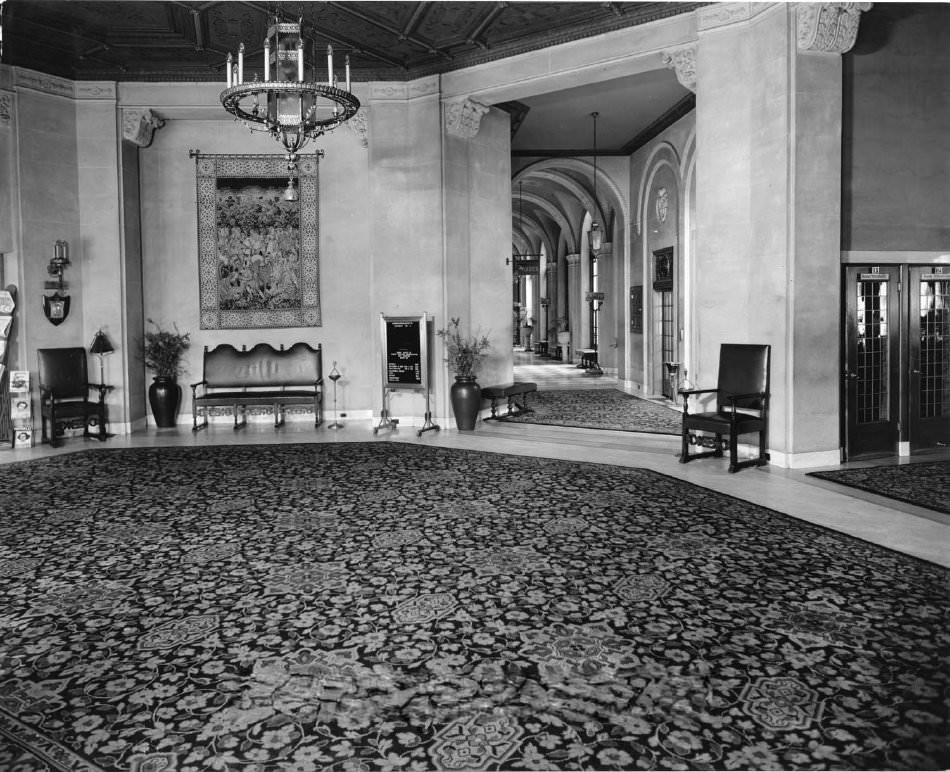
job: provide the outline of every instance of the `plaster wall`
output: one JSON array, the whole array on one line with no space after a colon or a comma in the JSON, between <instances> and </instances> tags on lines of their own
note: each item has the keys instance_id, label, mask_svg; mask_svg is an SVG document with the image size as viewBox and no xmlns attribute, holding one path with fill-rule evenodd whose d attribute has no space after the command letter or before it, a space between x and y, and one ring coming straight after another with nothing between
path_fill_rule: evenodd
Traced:
<instances>
[{"instance_id":1,"label":"plaster wall","mask_svg":"<svg viewBox=\"0 0 950 772\"><path fill-rule=\"evenodd\" d=\"M116 367L123 373L123 380L126 384L127 418L131 429L145 422L146 409L146 384L145 373L136 344L143 339L145 321L142 276L141 213L139 167L139 148L130 142L124 140L121 144L121 196L123 239L123 306L125 312L121 321L123 325L119 336L124 343L124 352L118 352Z\"/></svg>"},{"instance_id":2,"label":"plaster wall","mask_svg":"<svg viewBox=\"0 0 950 772\"><path fill-rule=\"evenodd\" d=\"M120 192L119 145L115 99L81 100L76 102L76 138L77 146L79 211L82 245L82 282L86 290L86 302L74 311L81 316L83 327L83 344L88 348L96 331L102 328L116 349L116 353L103 360L103 371L106 375L106 383L114 387L107 396L108 416L113 425L127 424L129 419L128 403L129 395L125 379L118 375L129 348L122 335L125 310L122 303L114 300L123 296L122 240L120 210ZM99 382L98 357L90 357L90 381ZM116 376L112 378L113 360L117 361Z\"/></svg>"},{"instance_id":3,"label":"plaster wall","mask_svg":"<svg viewBox=\"0 0 950 772\"><path fill-rule=\"evenodd\" d=\"M842 249L860 251L948 251L950 245L950 152L950 5L945 3L879 4L864 14L856 48L844 56L844 157L842 195Z\"/></svg>"},{"instance_id":4,"label":"plaster wall","mask_svg":"<svg viewBox=\"0 0 950 772\"><path fill-rule=\"evenodd\" d=\"M142 282L144 289L144 316L169 329L174 325L191 335L191 347L186 353L184 383L200 380L203 348L223 343L251 346L259 342L288 346L298 341L323 345L324 366L328 372L335 360L343 376L338 385L339 409L369 408L379 370L371 345L379 330L370 301L371 230L363 224L372 221L365 150L354 133L339 131L315 143L327 152L320 164L320 292L323 326L294 328L202 330L199 324L196 181L194 160L188 156L191 148L207 154L275 153L274 139L262 134L249 135L246 129L230 120L170 119L155 135L152 146L139 152L141 204ZM186 387L179 420L190 414L190 391Z\"/></svg>"},{"instance_id":5,"label":"plaster wall","mask_svg":"<svg viewBox=\"0 0 950 772\"><path fill-rule=\"evenodd\" d=\"M20 222L21 283L17 311L21 340L28 341L29 347L19 363L20 368L36 371L36 349L48 347L85 346L82 313L84 298L84 254L80 225L76 107L73 99L20 88L17 94L18 199ZM47 266L54 253L55 242L61 239L69 241L71 266L66 269L65 278L71 298L71 310L66 320L58 326L52 325L44 315L41 298L45 282L49 279Z\"/></svg>"},{"instance_id":6,"label":"plaster wall","mask_svg":"<svg viewBox=\"0 0 950 772\"><path fill-rule=\"evenodd\" d=\"M696 273L703 281L695 301L696 382L715 383L721 342L771 344L770 447L782 453L793 466L795 454L836 453L839 442L837 426L838 268L840 137L840 56L797 52L795 7L780 5L764 10L748 22L710 29L700 34L697 67Z\"/></svg>"},{"instance_id":7,"label":"plaster wall","mask_svg":"<svg viewBox=\"0 0 950 772\"><path fill-rule=\"evenodd\" d=\"M508 114L494 108L483 116L476 136L469 139L444 133L446 236L445 259L445 319L461 316L463 334L487 334L492 344L492 349L478 376L479 384L486 385L511 381L513 372L511 293L512 267L505 264L511 248L511 202L510 127Z\"/></svg>"},{"instance_id":8,"label":"plaster wall","mask_svg":"<svg viewBox=\"0 0 950 772\"><path fill-rule=\"evenodd\" d=\"M14 226L15 220L15 200L14 192L17 186L16 173L16 94L13 89L13 74L9 68L0 68L0 255L14 251L16 242ZM10 277L0 276L0 281L7 282ZM0 274L5 266L0 264Z\"/></svg>"},{"instance_id":9,"label":"plaster wall","mask_svg":"<svg viewBox=\"0 0 950 772\"><path fill-rule=\"evenodd\" d=\"M379 411L382 406L382 357L379 315L419 317L424 311L441 323L442 270L441 127L439 96L433 92L411 99L400 90L392 97L374 98L369 108L369 138L366 192L351 191L351 206L363 222L367 237L362 262L357 254L354 268L365 272L364 311L374 325L363 337L352 342L354 351L373 363L371 370L362 377L369 378L368 389L361 393L359 407ZM424 394L400 390L390 395L390 411L395 417L424 416ZM441 408L436 415L444 416L445 401L440 399L441 368L437 353L430 348L430 375L435 379L434 392Z\"/></svg>"}]
</instances>

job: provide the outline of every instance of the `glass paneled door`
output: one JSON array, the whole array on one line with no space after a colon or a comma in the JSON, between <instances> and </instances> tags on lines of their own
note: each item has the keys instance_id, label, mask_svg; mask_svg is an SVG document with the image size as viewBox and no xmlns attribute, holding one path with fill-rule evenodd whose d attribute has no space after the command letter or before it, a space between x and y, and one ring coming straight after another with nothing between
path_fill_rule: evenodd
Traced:
<instances>
[{"instance_id":1,"label":"glass paneled door","mask_svg":"<svg viewBox=\"0 0 950 772\"><path fill-rule=\"evenodd\" d=\"M844 294L845 312L843 380L845 447L847 459L896 454L902 441L911 453L950 444L950 266L846 266Z\"/></svg>"},{"instance_id":2,"label":"glass paneled door","mask_svg":"<svg viewBox=\"0 0 950 772\"><path fill-rule=\"evenodd\" d=\"M900 343L899 336L900 266L849 266L846 270L845 291L845 359L843 371L845 400L846 450L848 458L895 453L898 449L899 433L899 380Z\"/></svg>"},{"instance_id":3,"label":"glass paneled door","mask_svg":"<svg viewBox=\"0 0 950 772\"><path fill-rule=\"evenodd\" d=\"M908 286L909 295L908 342L909 346L908 411L908 437L911 451L950 444L950 266L910 266Z\"/></svg>"}]
</instances>

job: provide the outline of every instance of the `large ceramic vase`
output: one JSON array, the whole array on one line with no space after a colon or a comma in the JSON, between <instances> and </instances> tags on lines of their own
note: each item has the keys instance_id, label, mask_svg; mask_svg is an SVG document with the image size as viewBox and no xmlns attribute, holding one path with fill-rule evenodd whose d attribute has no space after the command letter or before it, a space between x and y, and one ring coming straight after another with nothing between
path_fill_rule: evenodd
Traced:
<instances>
[{"instance_id":1,"label":"large ceramic vase","mask_svg":"<svg viewBox=\"0 0 950 772\"><path fill-rule=\"evenodd\" d=\"M148 394L150 407L157 426L161 428L176 427L176 419L181 399L181 388L174 377L156 376L149 387Z\"/></svg>"},{"instance_id":2,"label":"large ceramic vase","mask_svg":"<svg viewBox=\"0 0 950 772\"><path fill-rule=\"evenodd\" d=\"M450 397L458 430L474 430L481 404L481 389L473 376L456 376L455 381L450 390Z\"/></svg>"}]
</instances>

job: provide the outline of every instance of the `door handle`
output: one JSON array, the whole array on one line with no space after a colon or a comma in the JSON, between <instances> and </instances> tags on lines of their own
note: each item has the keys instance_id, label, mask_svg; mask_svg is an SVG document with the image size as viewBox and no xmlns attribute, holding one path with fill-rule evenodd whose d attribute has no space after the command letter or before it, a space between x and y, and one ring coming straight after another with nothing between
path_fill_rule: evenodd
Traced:
<instances>
[{"instance_id":1,"label":"door handle","mask_svg":"<svg viewBox=\"0 0 950 772\"><path fill-rule=\"evenodd\" d=\"M844 373L844 378L847 379L854 380L858 380L859 376L855 373L852 373L846 370Z\"/></svg>"}]
</instances>

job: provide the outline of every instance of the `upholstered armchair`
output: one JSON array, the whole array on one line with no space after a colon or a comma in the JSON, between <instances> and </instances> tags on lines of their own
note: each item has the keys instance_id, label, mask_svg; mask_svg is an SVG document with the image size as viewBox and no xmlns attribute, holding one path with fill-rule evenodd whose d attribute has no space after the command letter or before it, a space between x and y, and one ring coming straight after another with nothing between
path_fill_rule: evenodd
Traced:
<instances>
[{"instance_id":1,"label":"upholstered armchair","mask_svg":"<svg viewBox=\"0 0 950 772\"><path fill-rule=\"evenodd\" d=\"M768 463L767 443L770 388L770 346L751 344L721 344L717 388L682 390L678 392L683 398L681 463L709 456L721 457L723 453L723 437L727 435L730 454L729 473L748 466L761 466ZM738 436L751 433L758 433L758 457L738 462ZM689 413L689 398L706 394L716 394L715 410L695 413ZM712 449L701 453L690 453L690 445L698 445ZM700 431L714 436L701 435Z\"/></svg>"},{"instance_id":2,"label":"upholstered armchair","mask_svg":"<svg viewBox=\"0 0 950 772\"><path fill-rule=\"evenodd\" d=\"M114 387L88 382L87 353L83 347L38 349L42 434L42 440L55 447L60 444L57 434L57 422L82 421L83 435L103 441L108 438L105 427L106 419L105 394ZM97 434L89 431L90 418L95 418L98 429ZM89 399L90 392L96 392L98 399Z\"/></svg>"}]
</instances>

